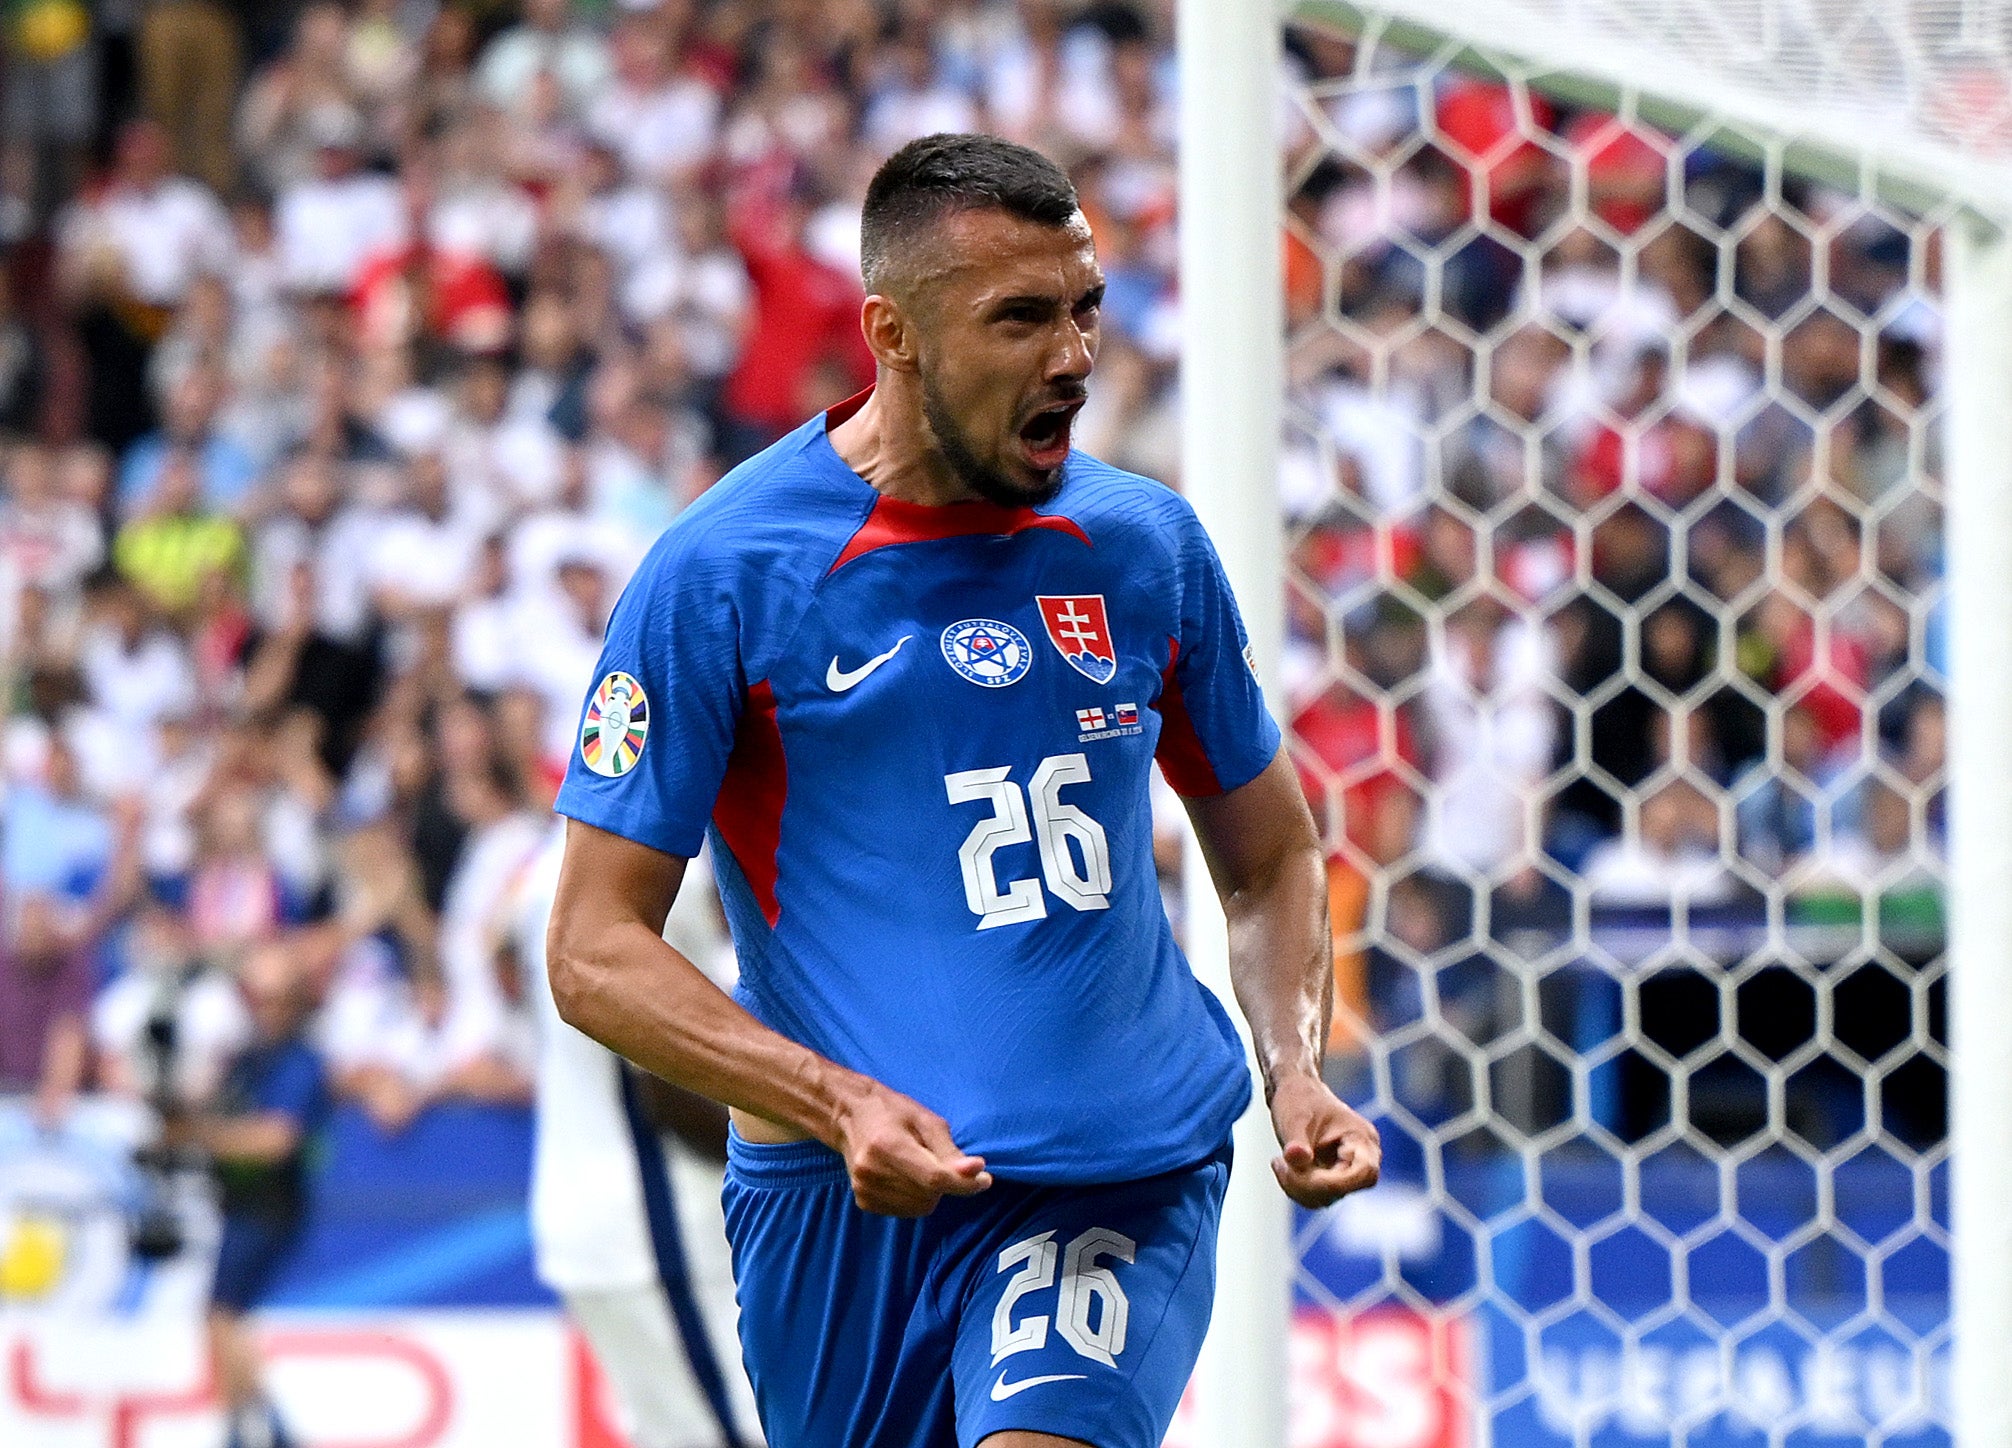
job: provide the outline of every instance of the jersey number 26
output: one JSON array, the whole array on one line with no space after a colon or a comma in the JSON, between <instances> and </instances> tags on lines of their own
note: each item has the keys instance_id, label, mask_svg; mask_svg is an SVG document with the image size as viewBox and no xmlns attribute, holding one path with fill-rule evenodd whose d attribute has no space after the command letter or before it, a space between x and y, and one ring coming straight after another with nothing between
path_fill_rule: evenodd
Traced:
<instances>
[{"instance_id":1,"label":"jersey number 26","mask_svg":"<svg viewBox=\"0 0 2012 1448\"><path fill-rule=\"evenodd\" d=\"M999 848L1037 840L1046 890L1078 911L1107 910L1111 885L1109 849L1103 826L1075 806L1061 801L1060 792L1066 786L1091 780L1087 757L1078 752L1042 759L1025 790L1009 778L1011 766L961 771L944 776L950 803L990 803L993 813L976 825L958 849L966 899L980 930L1045 918L1048 910L1040 881L1017 879L1001 886L995 875L992 856Z\"/></svg>"}]
</instances>

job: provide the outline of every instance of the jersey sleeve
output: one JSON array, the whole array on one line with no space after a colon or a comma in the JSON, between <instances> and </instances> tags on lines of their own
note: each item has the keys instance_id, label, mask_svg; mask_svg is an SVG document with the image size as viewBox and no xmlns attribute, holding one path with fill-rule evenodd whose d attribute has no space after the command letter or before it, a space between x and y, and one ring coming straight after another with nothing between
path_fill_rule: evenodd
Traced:
<instances>
[{"instance_id":1,"label":"jersey sleeve","mask_svg":"<svg viewBox=\"0 0 2012 1448\"><path fill-rule=\"evenodd\" d=\"M1248 653L1248 638L1233 595L1211 540L1183 502L1177 526L1180 615L1158 704L1163 723L1156 756L1169 783L1183 796L1210 796L1234 790L1260 774L1277 753L1282 736L1266 705Z\"/></svg>"},{"instance_id":2,"label":"jersey sleeve","mask_svg":"<svg viewBox=\"0 0 2012 1448\"><path fill-rule=\"evenodd\" d=\"M675 530L665 535L628 585L611 616L593 690L583 705L556 812L671 855L689 858L698 853L726 769L745 688L739 641L739 611L728 579L696 550L683 546Z\"/></svg>"}]
</instances>

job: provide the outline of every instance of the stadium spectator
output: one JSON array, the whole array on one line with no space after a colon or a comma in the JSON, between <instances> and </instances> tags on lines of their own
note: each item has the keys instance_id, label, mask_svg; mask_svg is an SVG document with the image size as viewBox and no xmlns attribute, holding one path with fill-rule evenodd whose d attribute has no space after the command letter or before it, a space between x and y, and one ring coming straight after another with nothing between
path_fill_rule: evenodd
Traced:
<instances>
[{"instance_id":1,"label":"stadium spectator","mask_svg":"<svg viewBox=\"0 0 2012 1448\"><path fill-rule=\"evenodd\" d=\"M198 276L224 273L230 264L233 240L228 217L215 193L201 183L173 173L170 137L160 125L144 119L130 123L119 134L115 166L103 189L78 201L59 227L59 240L71 278L99 277L122 299L141 309L134 322L148 340L158 337Z\"/></svg>"},{"instance_id":2,"label":"stadium spectator","mask_svg":"<svg viewBox=\"0 0 2012 1448\"><path fill-rule=\"evenodd\" d=\"M13 780L0 807L0 886L8 898L45 893L68 907L99 906L104 913L115 910L120 886L114 866L120 862L126 824L87 793L76 753L62 731L50 731L28 749L41 757L28 778Z\"/></svg>"},{"instance_id":3,"label":"stadium spectator","mask_svg":"<svg viewBox=\"0 0 2012 1448\"><path fill-rule=\"evenodd\" d=\"M1679 902L1694 906L1720 903L1732 897L1736 884L1718 850L1718 812L1695 786L1678 779L1653 790L1640 804L1638 827L1595 845L1586 858L1581 872L1590 896L1596 903L1622 905L1659 905Z\"/></svg>"},{"instance_id":4,"label":"stadium spectator","mask_svg":"<svg viewBox=\"0 0 2012 1448\"><path fill-rule=\"evenodd\" d=\"M582 109L589 133L619 154L627 172L648 185L685 180L710 159L718 135L720 97L706 76L682 64L682 37L674 33L669 9L661 13L631 13L618 20L610 41L612 76L585 98Z\"/></svg>"},{"instance_id":5,"label":"stadium spectator","mask_svg":"<svg viewBox=\"0 0 2012 1448\"><path fill-rule=\"evenodd\" d=\"M284 943L271 942L246 958L236 980L251 1029L247 1043L232 1055L217 1093L186 1110L167 1115L162 1138L167 1146L196 1148L208 1158L219 1188L223 1226L207 1324L212 1370L226 1418L228 1448L285 1448L293 1442L265 1389L259 1349L247 1326L247 1315L262 1302L300 1234L306 1213L308 1162L331 1107L325 1064L306 1036L313 997L297 954Z\"/></svg>"},{"instance_id":6,"label":"stadium spectator","mask_svg":"<svg viewBox=\"0 0 2012 1448\"><path fill-rule=\"evenodd\" d=\"M1484 597L1464 607L1450 622L1432 651L1424 700L1430 733L1433 789L1428 799L1422 844L1426 857L1453 876L1488 875L1507 867L1525 871L1534 864L1540 845L1537 786L1551 766L1557 716L1544 685L1556 672L1556 643L1543 626L1503 610L1494 599Z\"/></svg>"},{"instance_id":7,"label":"stadium spectator","mask_svg":"<svg viewBox=\"0 0 2012 1448\"><path fill-rule=\"evenodd\" d=\"M174 454L188 455L198 472L200 501L212 512L234 512L246 498L258 475L257 461L243 445L216 426L228 383L224 375L210 362L198 362L184 370L166 394L161 429L136 441L122 460L117 481L118 503L123 517L154 507L161 477Z\"/></svg>"},{"instance_id":8,"label":"stadium spectator","mask_svg":"<svg viewBox=\"0 0 2012 1448\"><path fill-rule=\"evenodd\" d=\"M93 509L60 493L55 461L47 447L28 441L11 450L6 459L4 502L0 502L0 563L8 590L33 589L51 597L73 597L104 559L104 535ZM11 618L16 610L9 608L4 611Z\"/></svg>"},{"instance_id":9,"label":"stadium spectator","mask_svg":"<svg viewBox=\"0 0 2012 1448\"><path fill-rule=\"evenodd\" d=\"M136 1100L198 1104L210 1100L223 1082L230 1061L244 1045L253 1027L233 978L202 955L180 901L164 892L144 900L134 916L126 946L127 968L96 1000L90 1021L100 1086Z\"/></svg>"},{"instance_id":10,"label":"stadium spectator","mask_svg":"<svg viewBox=\"0 0 2012 1448\"><path fill-rule=\"evenodd\" d=\"M731 234L746 264L753 289L753 308L739 363L726 380L721 401L726 425L721 450L736 463L790 431L806 413L833 404L870 380L870 358L856 324L862 291L858 279L843 274L811 252L805 233L813 214L807 179L796 178L776 197L747 196L737 203L732 217Z\"/></svg>"},{"instance_id":11,"label":"stadium spectator","mask_svg":"<svg viewBox=\"0 0 2012 1448\"><path fill-rule=\"evenodd\" d=\"M201 454L177 446L168 450L145 500L118 531L111 550L115 566L139 591L151 606L166 615L192 616L207 579L214 575L236 576L246 565L246 545L241 525L206 500Z\"/></svg>"},{"instance_id":12,"label":"stadium spectator","mask_svg":"<svg viewBox=\"0 0 2012 1448\"><path fill-rule=\"evenodd\" d=\"M89 1054L87 1019L95 983L89 959L66 935L56 903L44 894L13 896L5 913L5 940L0 949L0 1095L31 1094L36 1121L47 1130L59 1127L87 1077Z\"/></svg>"},{"instance_id":13,"label":"stadium spectator","mask_svg":"<svg viewBox=\"0 0 2012 1448\"><path fill-rule=\"evenodd\" d=\"M308 175L288 183L278 194L275 235L281 273L286 283L301 293L347 295L355 286L367 259L405 240L409 223L398 183L362 169L363 128L354 111L338 105L317 105L304 121L307 135L314 148L314 167Z\"/></svg>"},{"instance_id":14,"label":"stadium spectator","mask_svg":"<svg viewBox=\"0 0 2012 1448\"><path fill-rule=\"evenodd\" d=\"M573 19L570 0L525 0L521 22L498 35L484 51L477 78L485 100L500 109L521 114L531 103L534 88L542 76L554 79L565 108L573 115L584 115L609 82L611 70L608 42L599 32Z\"/></svg>"}]
</instances>

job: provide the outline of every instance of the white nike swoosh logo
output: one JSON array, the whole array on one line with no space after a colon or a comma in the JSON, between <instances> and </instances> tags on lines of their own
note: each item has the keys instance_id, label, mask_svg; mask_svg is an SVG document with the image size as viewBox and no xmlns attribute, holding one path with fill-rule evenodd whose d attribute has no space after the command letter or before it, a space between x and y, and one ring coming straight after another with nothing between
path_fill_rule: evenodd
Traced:
<instances>
[{"instance_id":1,"label":"white nike swoosh logo","mask_svg":"<svg viewBox=\"0 0 2012 1448\"><path fill-rule=\"evenodd\" d=\"M849 672L841 670L837 656L833 657L827 671L826 684L834 692L846 692L864 680L882 665L895 656L913 636L905 636L887 651L871 659L857 669Z\"/></svg>"},{"instance_id":2,"label":"white nike swoosh logo","mask_svg":"<svg viewBox=\"0 0 2012 1448\"><path fill-rule=\"evenodd\" d=\"M992 1401L1003 1401L1032 1387L1056 1382L1074 1380L1085 1380L1088 1375L1078 1374L1037 1376L1009 1384L1003 1374L994 1384L989 1392Z\"/></svg>"}]
</instances>

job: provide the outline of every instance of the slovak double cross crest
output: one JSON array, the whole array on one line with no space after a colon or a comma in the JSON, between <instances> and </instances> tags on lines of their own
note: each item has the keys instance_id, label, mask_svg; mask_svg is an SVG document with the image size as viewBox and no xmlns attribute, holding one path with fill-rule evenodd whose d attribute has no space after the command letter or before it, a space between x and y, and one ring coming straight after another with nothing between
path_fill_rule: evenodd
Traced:
<instances>
[{"instance_id":1,"label":"slovak double cross crest","mask_svg":"<svg viewBox=\"0 0 2012 1448\"><path fill-rule=\"evenodd\" d=\"M1078 595L1074 596L1036 596L1048 638L1066 661L1080 673L1101 685L1109 683L1117 671L1117 656L1108 623L1105 601L1103 595Z\"/></svg>"}]
</instances>

